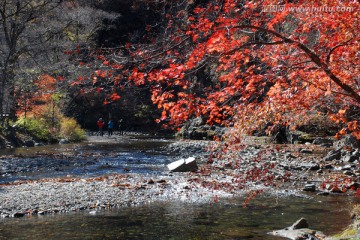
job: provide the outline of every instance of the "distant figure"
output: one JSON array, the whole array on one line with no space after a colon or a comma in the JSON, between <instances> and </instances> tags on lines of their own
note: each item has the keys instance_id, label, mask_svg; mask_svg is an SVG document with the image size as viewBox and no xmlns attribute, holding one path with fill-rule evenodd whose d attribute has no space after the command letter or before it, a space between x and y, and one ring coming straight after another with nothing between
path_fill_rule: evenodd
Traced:
<instances>
[{"instance_id":1,"label":"distant figure","mask_svg":"<svg viewBox=\"0 0 360 240\"><path fill-rule=\"evenodd\" d=\"M123 135L122 124L123 119L120 119L118 122L119 135Z\"/></svg>"},{"instance_id":2,"label":"distant figure","mask_svg":"<svg viewBox=\"0 0 360 240\"><path fill-rule=\"evenodd\" d=\"M108 136L112 136L113 134L114 122L113 124L112 120L109 120L108 123Z\"/></svg>"},{"instance_id":3,"label":"distant figure","mask_svg":"<svg viewBox=\"0 0 360 240\"><path fill-rule=\"evenodd\" d=\"M105 124L105 123L102 118L99 118L98 122L97 120L97 124L99 131L98 135L99 134L101 136L103 136L103 128Z\"/></svg>"}]
</instances>

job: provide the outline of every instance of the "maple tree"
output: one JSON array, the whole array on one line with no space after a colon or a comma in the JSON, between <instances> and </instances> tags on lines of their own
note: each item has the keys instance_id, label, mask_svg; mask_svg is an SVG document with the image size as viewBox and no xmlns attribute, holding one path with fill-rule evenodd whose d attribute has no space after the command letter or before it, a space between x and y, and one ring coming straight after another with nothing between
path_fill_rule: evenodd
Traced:
<instances>
[{"instance_id":1,"label":"maple tree","mask_svg":"<svg viewBox=\"0 0 360 240\"><path fill-rule=\"evenodd\" d=\"M313 1L310 6L306 1L287 2L267 1L253 1L245 2L236 0L218 1L213 0L201 4L193 3L177 8L173 7L165 16L168 24L163 27L164 34L160 38L151 33L153 26L148 26L149 35L146 42L139 44L129 43L122 47L94 52L90 54L100 68L93 73L89 79L95 85L101 78L102 84L91 90L102 91L108 89L110 101L120 97L116 92L116 86L121 87L129 84L146 85L151 89L153 103L163 111L158 120L176 127L196 116L205 116L208 123L235 126L243 132L250 133L256 129L271 122L295 127L314 114L325 116L338 123L344 128L338 134L350 132L359 137L358 119L352 113L359 107L360 99L358 85L359 77L359 18L357 1L345 2L334 0L326 2L327 11L322 1ZM273 6L285 8L270 11ZM77 82L82 81L84 77L79 77ZM176 5L176 1L170 4Z\"/></svg>"},{"instance_id":2,"label":"maple tree","mask_svg":"<svg viewBox=\"0 0 360 240\"><path fill-rule=\"evenodd\" d=\"M327 12L315 11L290 11L291 7L304 7L309 5L305 0L284 5L288 11L265 12L266 7L277 2L271 1L248 2L245 4L241 1L214 1L202 8L195 8L193 15L189 17L190 24L182 39L177 42L187 41L191 51L181 52L174 48L169 49L166 54L174 57L168 60L168 67L149 72L147 80L159 83L153 91L153 101L165 110L160 120L170 119L171 123L178 124L194 115L208 115L208 123L226 123L231 116L235 117L230 123L235 122L248 132L269 121L285 124L306 116L311 112L319 112L337 121L349 121L347 128L358 136L357 119L345 118L346 111L360 103L358 88L359 61L359 19L356 2L327 1L327 6L348 8L348 11ZM209 66L216 77L211 84L206 85L205 80L191 78L191 73L200 71L203 66ZM323 1L314 1L311 6L321 9ZM134 78L140 79L136 70ZM184 91L172 91L180 88Z\"/></svg>"},{"instance_id":3,"label":"maple tree","mask_svg":"<svg viewBox=\"0 0 360 240\"><path fill-rule=\"evenodd\" d=\"M56 95L60 95L61 87L64 83L61 78L57 79L49 75L44 74L34 79L33 84L24 84L23 88L19 87L15 90L17 102L17 116L24 116L26 119L27 115L29 116L40 115L44 110L44 106L51 104L55 106Z\"/></svg>"},{"instance_id":4,"label":"maple tree","mask_svg":"<svg viewBox=\"0 0 360 240\"><path fill-rule=\"evenodd\" d=\"M107 91L106 103L122 96L116 90L132 84L149 87L151 94L151 100L162 112L157 121L177 128L188 120L198 116L204 116L208 124L220 124L231 127L223 147L217 149L212 156L219 159L235 168L244 164L238 152L243 148L239 136L250 133L264 126L274 126L281 125L294 128L305 123L315 114L337 123L339 127L338 138L350 132L359 139L360 135L358 111L360 106L359 74L360 68L359 20L358 1L341 1L337 0L321 1L270 1L210 0L201 2L195 1L182 1L162 2L168 12L164 14L167 24L159 26L164 33L159 34L158 26L147 26L148 38L140 43L130 42L118 48L95 50L79 59L92 60L88 67L93 66L94 70L84 83L82 76L74 81L74 85L87 86L92 83L93 87L86 91ZM249 170L236 178L240 185L250 180L272 184L274 177L268 171L275 167L259 161L268 154L261 152L254 161L256 166L250 165ZM79 65L85 66L80 60Z\"/></svg>"}]
</instances>

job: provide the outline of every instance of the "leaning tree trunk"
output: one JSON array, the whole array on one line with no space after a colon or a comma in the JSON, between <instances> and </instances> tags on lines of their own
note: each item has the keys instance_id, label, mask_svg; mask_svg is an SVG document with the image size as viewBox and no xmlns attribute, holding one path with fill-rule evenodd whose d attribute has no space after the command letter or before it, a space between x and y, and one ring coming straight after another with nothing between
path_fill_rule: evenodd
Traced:
<instances>
[{"instance_id":1,"label":"leaning tree trunk","mask_svg":"<svg viewBox=\"0 0 360 240\"><path fill-rule=\"evenodd\" d=\"M15 115L15 103L14 88L15 90L14 81L14 73L10 72L5 69L6 70L3 70L1 74L0 91L0 113L1 123L4 124L8 118L14 119Z\"/></svg>"}]
</instances>

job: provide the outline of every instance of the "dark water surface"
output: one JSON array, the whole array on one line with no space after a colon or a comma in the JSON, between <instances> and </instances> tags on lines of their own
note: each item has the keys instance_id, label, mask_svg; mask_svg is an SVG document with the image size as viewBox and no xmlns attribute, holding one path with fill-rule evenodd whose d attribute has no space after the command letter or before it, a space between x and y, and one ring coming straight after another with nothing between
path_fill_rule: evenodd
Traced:
<instances>
[{"instance_id":1,"label":"dark water surface","mask_svg":"<svg viewBox=\"0 0 360 240\"><path fill-rule=\"evenodd\" d=\"M5 219L0 225L0 239L180 239L283 239L267 234L267 233L290 225L301 217L305 217L308 221L311 228L321 230L327 234L333 234L342 229L350 222L349 213L343 198L331 197L324 197L314 200L292 197L288 198L261 198L251 203L246 209L242 204L243 199L233 199L223 200L216 204L159 203L153 203L145 206L114 209L110 210L100 210L94 213L88 211L75 213L40 216L33 216L16 219Z\"/></svg>"},{"instance_id":2,"label":"dark water surface","mask_svg":"<svg viewBox=\"0 0 360 240\"><path fill-rule=\"evenodd\" d=\"M350 224L349 210L356 199L337 196L314 196L314 198L286 197L264 197L254 201L245 209L243 205L244 199L221 199L219 203L191 204L182 202L154 203L144 206L124 208L116 208L109 210L98 210L94 213L88 210L74 213L39 216L29 216L21 218L0 219L0 239L260 239L283 239L266 234L271 231L289 226L301 217L306 218L313 229L321 230L326 234L334 234ZM166 139L128 138L123 141L119 140L114 143L87 143L39 147L28 149L20 149L3 152L0 161L0 182L9 182L21 179L37 179L47 177L57 177L67 175L87 177L110 173L124 173L129 171L134 173L149 174L160 174L166 172L166 164L177 158L168 154L163 148L172 141Z\"/></svg>"}]
</instances>

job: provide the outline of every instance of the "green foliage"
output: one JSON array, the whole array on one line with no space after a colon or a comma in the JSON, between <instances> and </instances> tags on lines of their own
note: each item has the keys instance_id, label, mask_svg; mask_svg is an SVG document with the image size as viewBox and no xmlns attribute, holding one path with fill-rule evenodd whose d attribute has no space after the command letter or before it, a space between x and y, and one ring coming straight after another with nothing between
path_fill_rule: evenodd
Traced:
<instances>
[{"instance_id":1,"label":"green foliage","mask_svg":"<svg viewBox=\"0 0 360 240\"><path fill-rule=\"evenodd\" d=\"M61 120L60 125L60 129L59 136L68 140L71 142L75 142L80 141L85 139L85 132L79 125L74 118L63 117Z\"/></svg>"},{"instance_id":2,"label":"green foliage","mask_svg":"<svg viewBox=\"0 0 360 240\"><path fill-rule=\"evenodd\" d=\"M32 135L36 138L40 140L49 142L54 139L53 138L52 134L49 127L46 125L48 125L46 121L43 118L39 119L31 118L27 118L21 117L21 118L17 120L16 124L21 127L25 129Z\"/></svg>"},{"instance_id":3,"label":"green foliage","mask_svg":"<svg viewBox=\"0 0 360 240\"><path fill-rule=\"evenodd\" d=\"M17 120L16 124L20 127L24 128L27 132L39 140L49 142L63 138L71 142L75 142L80 141L85 139L85 132L73 118L65 117L61 112L57 106L51 104L42 109L44 110L41 115L28 118L22 117Z\"/></svg>"}]
</instances>

